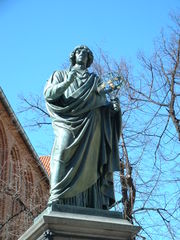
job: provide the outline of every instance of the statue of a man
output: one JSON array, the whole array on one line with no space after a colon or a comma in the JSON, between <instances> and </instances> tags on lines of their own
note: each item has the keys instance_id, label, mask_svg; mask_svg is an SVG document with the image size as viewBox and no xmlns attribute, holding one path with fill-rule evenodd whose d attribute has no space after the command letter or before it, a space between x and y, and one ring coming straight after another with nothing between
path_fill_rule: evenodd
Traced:
<instances>
[{"instance_id":1,"label":"statue of a man","mask_svg":"<svg viewBox=\"0 0 180 240\"><path fill-rule=\"evenodd\" d=\"M109 103L102 91L97 91L100 84L100 79L95 73L91 73L86 69L93 63L93 55L90 49L85 46L77 46L70 56L71 65L69 70L59 71L55 71L47 82L44 92L47 108L52 120L52 124L55 135L55 140L51 155L50 170L50 193L49 204L56 203L85 207L104 209L108 209L113 206L115 201L113 183L113 172L119 170L119 157L118 144L121 128L121 115L119 102L115 102L115 104Z\"/></svg>"}]
</instances>

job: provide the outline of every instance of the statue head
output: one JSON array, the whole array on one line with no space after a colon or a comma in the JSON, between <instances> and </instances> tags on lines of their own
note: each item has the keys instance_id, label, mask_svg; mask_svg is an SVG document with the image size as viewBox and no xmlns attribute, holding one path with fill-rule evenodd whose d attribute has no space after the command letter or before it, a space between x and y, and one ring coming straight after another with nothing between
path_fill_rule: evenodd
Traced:
<instances>
[{"instance_id":1,"label":"statue head","mask_svg":"<svg viewBox=\"0 0 180 240\"><path fill-rule=\"evenodd\" d=\"M85 49L87 51L88 57L87 63L86 66L87 68L90 67L91 63L92 65L93 60L94 56L93 58L93 54L92 52L87 46L83 45L80 45L76 47L75 48L71 54L70 53L70 57L71 67L75 65L76 63L76 59L75 54L77 50L81 49Z\"/></svg>"}]
</instances>

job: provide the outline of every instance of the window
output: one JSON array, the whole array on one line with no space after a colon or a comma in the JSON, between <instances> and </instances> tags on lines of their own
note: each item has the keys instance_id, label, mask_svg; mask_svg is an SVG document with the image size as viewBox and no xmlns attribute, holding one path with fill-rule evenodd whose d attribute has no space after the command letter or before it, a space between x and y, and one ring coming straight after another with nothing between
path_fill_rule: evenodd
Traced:
<instances>
[{"instance_id":1,"label":"window","mask_svg":"<svg viewBox=\"0 0 180 240\"><path fill-rule=\"evenodd\" d=\"M19 192L21 187L21 169L20 156L19 151L17 147L18 146L14 146L11 151L10 153L10 157L8 165L8 184L11 189L12 187L14 191Z\"/></svg>"},{"instance_id":2,"label":"window","mask_svg":"<svg viewBox=\"0 0 180 240\"><path fill-rule=\"evenodd\" d=\"M2 122L1 120L0 123L0 187L6 179L7 165L7 141L6 136Z\"/></svg>"}]
</instances>

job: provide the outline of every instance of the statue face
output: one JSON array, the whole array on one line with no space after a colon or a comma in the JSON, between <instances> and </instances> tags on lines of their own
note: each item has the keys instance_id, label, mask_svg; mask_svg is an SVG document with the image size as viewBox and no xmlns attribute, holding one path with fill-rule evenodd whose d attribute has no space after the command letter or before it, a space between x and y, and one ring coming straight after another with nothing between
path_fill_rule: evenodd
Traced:
<instances>
[{"instance_id":1,"label":"statue face","mask_svg":"<svg viewBox=\"0 0 180 240\"><path fill-rule=\"evenodd\" d=\"M86 67L88 59L88 54L86 50L87 49L77 49L75 53L75 55L76 63L80 65L85 65Z\"/></svg>"}]
</instances>

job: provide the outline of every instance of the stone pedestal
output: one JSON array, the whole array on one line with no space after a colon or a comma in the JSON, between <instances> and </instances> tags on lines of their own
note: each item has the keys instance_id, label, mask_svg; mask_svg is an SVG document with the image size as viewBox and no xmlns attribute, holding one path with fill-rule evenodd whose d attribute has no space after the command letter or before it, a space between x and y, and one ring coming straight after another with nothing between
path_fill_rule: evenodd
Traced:
<instances>
[{"instance_id":1,"label":"stone pedestal","mask_svg":"<svg viewBox=\"0 0 180 240\"><path fill-rule=\"evenodd\" d=\"M18 240L60 240L91 240L89 239L98 240L131 240L139 231L141 227L134 226L126 220L122 219L122 214L118 212L113 212L104 210L100 210L67 206L58 205L54 205L49 207L39 216L35 219L34 223Z\"/></svg>"}]
</instances>

